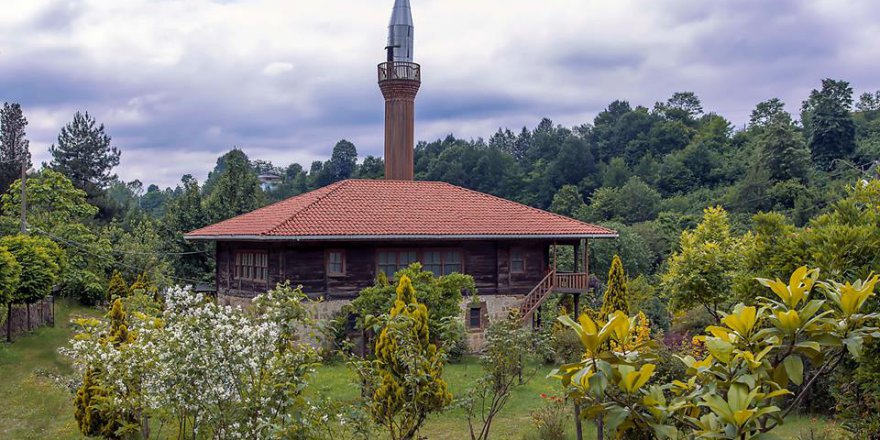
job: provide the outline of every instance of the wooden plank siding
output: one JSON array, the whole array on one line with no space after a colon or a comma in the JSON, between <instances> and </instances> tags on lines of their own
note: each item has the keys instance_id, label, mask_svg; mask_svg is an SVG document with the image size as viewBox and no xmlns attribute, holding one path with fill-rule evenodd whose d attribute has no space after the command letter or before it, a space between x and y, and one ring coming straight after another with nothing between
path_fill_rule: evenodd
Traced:
<instances>
[{"instance_id":1,"label":"wooden plank siding","mask_svg":"<svg viewBox=\"0 0 880 440\"><path fill-rule=\"evenodd\" d=\"M267 290L276 284L288 280L294 285L302 285L304 291L312 297L324 297L328 299L350 299L356 297L361 290L374 284L377 272L378 253L381 249L444 250L457 250L461 252L464 273L472 275L480 295L526 294L546 275L550 263L548 249L550 242L539 240L521 240L517 241L448 241L374 242L248 242L226 241L218 242L216 250L217 266L216 272L218 293L237 297L252 297ZM263 282L235 279L235 258L236 252L263 251L268 255L267 279ZM345 272L340 275L328 275L326 261L329 250L343 251ZM525 261L525 270L521 273L510 273L510 255L513 248L518 249Z\"/></svg>"}]
</instances>

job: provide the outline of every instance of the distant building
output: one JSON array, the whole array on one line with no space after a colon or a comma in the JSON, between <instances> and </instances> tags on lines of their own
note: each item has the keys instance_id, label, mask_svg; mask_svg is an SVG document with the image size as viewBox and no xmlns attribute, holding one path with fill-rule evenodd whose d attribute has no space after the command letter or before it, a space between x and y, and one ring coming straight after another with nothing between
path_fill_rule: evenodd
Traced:
<instances>
[{"instance_id":1,"label":"distant building","mask_svg":"<svg viewBox=\"0 0 880 440\"><path fill-rule=\"evenodd\" d=\"M273 190L283 181L283 177L273 174L260 174L258 177L261 187L264 191L268 191Z\"/></svg>"},{"instance_id":2,"label":"distant building","mask_svg":"<svg viewBox=\"0 0 880 440\"><path fill-rule=\"evenodd\" d=\"M615 231L446 183L413 181L414 127L414 102L421 83L421 67L412 61L413 29L409 0L396 0L389 29L386 61L378 65L379 85L385 99L385 180L345 180L186 234L186 239L216 241L216 286L220 302L240 304L286 280L301 285L310 296L326 298L320 313L327 316L358 295L359 291L374 284L378 272L384 272L390 280L396 271L416 261L439 276L455 272L472 275L475 281L481 303L473 304L468 297L462 304L464 320L471 333L472 348L478 349L488 320L506 315L512 307L522 311L525 323L535 319L537 309L552 292L566 292L578 296L588 288L589 241L618 237ZM552 251L560 246L573 247L576 269L570 273L558 272Z\"/></svg>"}]
</instances>

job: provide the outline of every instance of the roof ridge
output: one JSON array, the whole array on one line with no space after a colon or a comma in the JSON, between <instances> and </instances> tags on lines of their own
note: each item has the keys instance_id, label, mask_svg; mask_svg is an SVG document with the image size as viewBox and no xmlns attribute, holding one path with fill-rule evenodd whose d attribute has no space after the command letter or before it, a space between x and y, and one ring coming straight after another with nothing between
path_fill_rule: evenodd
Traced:
<instances>
[{"instance_id":1,"label":"roof ridge","mask_svg":"<svg viewBox=\"0 0 880 440\"><path fill-rule=\"evenodd\" d=\"M485 193L450 183L441 181L436 182L456 188L458 188L481 197L491 198L500 201L517 205L525 208L529 210L548 214L555 217L568 221L576 222L588 226L599 227L608 231L611 232L611 230L603 226L585 222L580 220L569 217L556 213L538 208L533 207L526 204L496 196L491 194Z\"/></svg>"},{"instance_id":2,"label":"roof ridge","mask_svg":"<svg viewBox=\"0 0 880 440\"><path fill-rule=\"evenodd\" d=\"M313 207L342 188L350 184L353 179L346 179L321 188L324 189L329 189L326 193L316 198L305 206L288 216L278 224L267 230L263 235L268 235L282 227L293 220L297 216L306 212ZM330 187L335 185L335 187L331 188Z\"/></svg>"}]
</instances>

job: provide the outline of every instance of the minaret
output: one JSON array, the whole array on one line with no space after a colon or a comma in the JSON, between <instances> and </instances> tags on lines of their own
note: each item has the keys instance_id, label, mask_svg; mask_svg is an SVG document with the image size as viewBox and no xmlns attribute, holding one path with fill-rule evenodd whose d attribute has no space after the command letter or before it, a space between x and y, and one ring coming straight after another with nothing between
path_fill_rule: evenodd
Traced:
<instances>
[{"instance_id":1,"label":"minaret","mask_svg":"<svg viewBox=\"0 0 880 440\"><path fill-rule=\"evenodd\" d=\"M414 28L409 0L396 0L388 28L387 61L378 65L378 79L380 88L385 99L385 178L391 180L414 180L414 121L415 99L420 86L420 66L413 62L413 40Z\"/></svg>"}]
</instances>

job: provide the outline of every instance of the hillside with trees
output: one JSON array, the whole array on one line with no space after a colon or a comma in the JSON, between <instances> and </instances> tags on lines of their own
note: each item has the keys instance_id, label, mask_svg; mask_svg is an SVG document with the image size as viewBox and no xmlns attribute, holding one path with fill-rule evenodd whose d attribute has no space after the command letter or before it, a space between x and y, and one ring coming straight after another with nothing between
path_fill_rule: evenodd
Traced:
<instances>
[{"instance_id":1,"label":"hillside with trees","mask_svg":"<svg viewBox=\"0 0 880 440\"><path fill-rule=\"evenodd\" d=\"M503 128L485 138L461 139L453 135L416 145L415 178L447 182L616 229L620 239L590 242L594 293L581 304L603 316L643 312L639 326L656 330L671 347L735 316L751 316L752 311L735 304L768 304L774 314L813 309L798 302L782 308L766 299L770 281L758 282L756 276L770 279L810 267L809 278L828 287L828 302L847 289L830 281L870 280L880 264L880 91L856 95L847 82L825 79L804 99L796 116L789 113L778 98L757 103L746 125L737 127L722 115L705 110L698 96L684 91L650 107L614 100L590 122L567 128L544 118L531 128ZM30 304L54 292L88 304L108 304L129 295L157 300L156 293L169 286L212 284L214 273L213 244L184 241L187 232L344 179L383 177L384 160L370 155L360 160L355 144L340 139L327 161L279 166L234 148L220 157L204 183L187 173L173 189L138 181L124 182L113 172L126 153L111 137L112 131L86 112L76 112L50 149L53 160L28 173L22 193L21 164L31 166L25 107L7 103L0 112L0 297L4 305ZM852 338L847 333L835 344L836 377L813 372L815 407L834 407L855 434L878 433L877 347L866 330ZM880 309L876 298L859 304L869 314ZM27 232L21 234L22 194L26 201ZM811 373L802 361L785 374ZM827 313L846 315L849 305L838 305ZM755 417L753 431L761 431L767 418ZM841 354L865 354L862 364ZM639 376L620 360L620 372ZM579 324L567 323L570 331L589 331ZM782 354L785 348L774 344L767 349ZM553 313L568 309L574 305L561 303ZM373 314L390 308L384 302Z\"/></svg>"}]
</instances>

